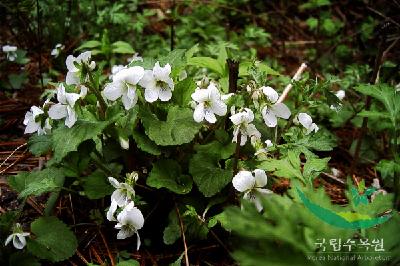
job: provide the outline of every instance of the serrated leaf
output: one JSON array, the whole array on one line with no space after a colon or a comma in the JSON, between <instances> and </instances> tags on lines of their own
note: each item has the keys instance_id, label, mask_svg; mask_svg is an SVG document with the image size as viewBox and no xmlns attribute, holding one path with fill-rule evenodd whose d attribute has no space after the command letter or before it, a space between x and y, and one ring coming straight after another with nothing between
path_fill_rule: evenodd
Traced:
<instances>
[{"instance_id":1,"label":"serrated leaf","mask_svg":"<svg viewBox=\"0 0 400 266\"><path fill-rule=\"evenodd\" d=\"M282 159L271 159L264 161L258 165L259 168L268 171L273 172L273 174L279 177L290 178L297 178L303 182L305 182L305 180L300 170L300 160L298 157L296 162L294 162L294 164L290 161L288 157L286 157ZM294 160L293 156L291 160Z\"/></svg>"},{"instance_id":2,"label":"serrated leaf","mask_svg":"<svg viewBox=\"0 0 400 266\"><path fill-rule=\"evenodd\" d=\"M161 151L159 147L143 133L140 133L136 131L134 131L133 133L132 131L132 136L136 143L137 147L143 151L153 155L160 155L161 153Z\"/></svg>"},{"instance_id":3,"label":"serrated leaf","mask_svg":"<svg viewBox=\"0 0 400 266\"><path fill-rule=\"evenodd\" d=\"M11 176L8 178L8 182L12 188L20 193L20 197L25 197L31 195L35 195L37 196L43 193L51 191L56 189L60 187L60 180L64 180L64 174L62 169L54 168L47 168L41 171L23 172L15 176Z\"/></svg>"},{"instance_id":4,"label":"serrated leaf","mask_svg":"<svg viewBox=\"0 0 400 266\"><path fill-rule=\"evenodd\" d=\"M29 252L42 259L46 259L55 262L62 261L72 256L75 252L78 246L76 237L70 229L61 221L54 217L40 217L31 224L31 231L35 236L33 240L28 240L27 245Z\"/></svg>"},{"instance_id":5,"label":"serrated leaf","mask_svg":"<svg viewBox=\"0 0 400 266\"><path fill-rule=\"evenodd\" d=\"M172 145L180 145L185 143L189 143L194 138L201 126L200 124L195 122L193 118L192 110L188 108L184 108L173 106L168 111L167 120L163 121L159 120L154 114L145 109L141 109L141 117L143 124L145 128L145 131L149 138L159 145L165 146Z\"/></svg>"},{"instance_id":6,"label":"serrated leaf","mask_svg":"<svg viewBox=\"0 0 400 266\"><path fill-rule=\"evenodd\" d=\"M110 184L107 179L107 175L103 172L100 170L96 170L88 176L84 178L83 189L84 187L85 195L90 199L99 199L111 194L114 190L114 189Z\"/></svg>"},{"instance_id":7,"label":"serrated leaf","mask_svg":"<svg viewBox=\"0 0 400 266\"><path fill-rule=\"evenodd\" d=\"M330 157L326 157L328 158L321 158L323 159L315 158L308 158L304 166L303 171L303 176L309 180L311 181L315 178L323 171L327 168Z\"/></svg>"},{"instance_id":8,"label":"serrated leaf","mask_svg":"<svg viewBox=\"0 0 400 266\"><path fill-rule=\"evenodd\" d=\"M111 122L107 121L96 121L78 120L72 128L68 128L64 126L61 126L54 130L52 136L54 154L53 158L55 162L60 162L68 153L72 151L76 151L79 145L86 140L95 138L103 132L104 128Z\"/></svg>"},{"instance_id":9,"label":"serrated leaf","mask_svg":"<svg viewBox=\"0 0 400 266\"><path fill-rule=\"evenodd\" d=\"M52 140L50 135L38 135L34 134L36 135L32 135L28 141L28 143L29 151L36 156L39 156L45 154L52 149Z\"/></svg>"},{"instance_id":10,"label":"serrated leaf","mask_svg":"<svg viewBox=\"0 0 400 266\"><path fill-rule=\"evenodd\" d=\"M190 161L189 170L190 173L193 177L194 181L204 196L209 197L213 196L219 192L232 180L233 176L233 171L230 169L222 169L219 165L220 156L216 156L216 154L200 153L196 153Z\"/></svg>"},{"instance_id":11,"label":"serrated leaf","mask_svg":"<svg viewBox=\"0 0 400 266\"><path fill-rule=\"evenodd\" d=\"M166 188L175 193L180 194L186 194L190 192L192 187L192 180L189 175L181 175L181 168L177 162L173 160L167 159L169 160L160 160L153 164L153 167L147 179L147 185L158 189L161 188Z\"/></svg>"}]
</instances>

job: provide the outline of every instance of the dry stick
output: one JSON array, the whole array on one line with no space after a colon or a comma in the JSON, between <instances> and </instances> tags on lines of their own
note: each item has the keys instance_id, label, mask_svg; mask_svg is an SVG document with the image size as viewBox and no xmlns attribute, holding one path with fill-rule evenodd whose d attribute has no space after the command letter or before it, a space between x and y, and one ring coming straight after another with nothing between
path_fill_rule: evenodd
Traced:
<instances>
[{"instance_id":1,"label":"dry stick","mask_svg":"<svg viewBox=\"0 0 400 266\"><path fill-rule=\"evenodd\" d=\"M11 158L13 154L21 148L27 145L27 143L23 143L25 144L22 144L15 149L0 165L0 168ZM5 169L1 171L0 170L0 174L1 174L6 171L6 170L10 168L10 166Z\"/></svg>"},{"instance_id":2,"label":"dry stick","mask_svg":"<svg viewBox=\"0 0 400 266\"><path fill-rule=\"evenodd\" d=\"M100 229L99 232L104 244L110 260L112 266L115 266L114 256L113 258L112 254L113 253L111 253L108 245L106 239Z\"/></svg>"},{"instance_id":3,"label":"dry stick","mask_svg":"<svg viewBox=\"0 0 400 266\"><path fill-rule=\"evenodd\" d=\"M285 99L292 88L293 86L293 81L298 81L303 73L307 67L306 63L302 63L291 80L291 81L285 88L282 94L279 98L277 102L278 103L282 103Z\"/></svg>"},{"instance_id":4,"label":"dry stick","mask_svg":"<svg viewBox=\"0 0 400 266\"><path fill-rule=\"evenodd\" d=\"M175 201L175 207L176 211L180 224L180 228L182 236L182 238L184 246L185 266L190 266L188 254L188 250L187 246L186 241L184 230L183 222L181 218L179 210L176 203Z\"/></svg>"}]
</instances>

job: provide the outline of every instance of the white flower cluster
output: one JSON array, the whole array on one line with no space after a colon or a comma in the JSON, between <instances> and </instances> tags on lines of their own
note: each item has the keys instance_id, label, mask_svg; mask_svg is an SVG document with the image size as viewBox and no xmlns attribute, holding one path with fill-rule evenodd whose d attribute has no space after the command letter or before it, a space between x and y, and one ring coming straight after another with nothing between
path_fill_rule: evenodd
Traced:
<instances>
[{"instance_id":1,"label":"white flower cluster","mask_svg":"<svg viewBox=\"0 0 400 266\"><path fill-rule=\"evenodd\" d=\"M134 205L133 197L135 196L135 192L133 188L132 184L127 184L135 181L136 183L138 177L137 173L133 173L130 178L128 176L128 183L122 183L118 182L115 178L111 177L108 178L110 183L115 189L111 196L111 204L108 211L106 216L109 221L117 221L115 228L120 230L117 235L117 239L125 239L135 234L137 235L137 251L140 247L141 243L139 235L138 230L142 228L144 223L144 219L143 215L140 210L136 207ZM121 210L115 219L114 215L119 207Z\"/></svg>"},{"instance_id":2,"label":"white flower cluster","mask_svg":"<svg viewBox=\"0 0 400 266\"><path fill-rule=\"evenodd\" d=\"M77 122L77 115L75 105L78 100L84 98L89 90L82 84L88 81L88 73L85 73L86 70L92 71L96 66L96 62L91 61L91 52L85 52L76 57L69 55L66 60L67 72L65 84L70 85L75 85L80 90L80 94L66 92L66 87L61 83L57 89L57 104L47 101L43 107L32 106L25 116L24 125L26 125L25 133L32 133L36 132L40 135L49 133L51 130L51 122L50 118L54 120L65 119L65 125L70 128ZM114 66L112 69L111 82L107 84L102 92L104 98L111 101L115 101L120 98L125 109L128 110L132 108L136 105L138 98L137 86L139 85L145 89L144 94L145 100L151 103L159 100L165 102L171 99L174 88L174 82L170 76L172 67L168 64L162 67L156 62L152 70L146 70L142 67L138 66L129 67L125 66ZM10 53L15 50L4 46L3 49ZM62 50L62 46L57 45L55 49ZM140 61L139 57L133 60ZM56 51L54 50L54 54L56 57ZM123 147L127 147L128 144Z\"/></svg>"}]
</instances>

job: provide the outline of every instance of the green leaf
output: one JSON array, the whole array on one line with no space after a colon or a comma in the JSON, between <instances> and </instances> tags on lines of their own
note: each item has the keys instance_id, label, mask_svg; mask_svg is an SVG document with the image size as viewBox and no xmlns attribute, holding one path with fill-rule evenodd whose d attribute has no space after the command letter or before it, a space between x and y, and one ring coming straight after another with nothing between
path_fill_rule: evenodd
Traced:
<instances>
[{"instance_id":1,"label":"green leaf","mask_svg":"<svg viewBox=\"0 0 400 266\"><path fill-rule=\"evenodd\" d=\"M78 51L88 49L92 49L98 47L100 47L102 45L100 41L94 40L90 40L86 42L85 42L76 49Z\"/></svg>"},{"instance_id":2,"label":"green leaf","mask_svg":"<svg viewBox=\"0 0 400 266\"><path fill-rule=\"evenodd\" d=\"M173 208L169 214L168 219L169 217L169 222L168 226L165 227L163 234L163 240L166 245L171 245L176 242L176 240L180 238L181 234L180 227L177 215L175 210Z\"/></svg>"},{"instance_id":3,"label":"green leaf","mask_svg":"<svg viewBox=\"0 0 400 266\"><path fill-rule=\"evenodd\" d=\"M145 131L149 138L159 145L165 146L172 145L180 145L192 141L199 130L201 125L193 120L193 114L191 109L187 108L182 108L175 106L168 109L167 121L163 121L159 120L154 114L145 109L141 109L141 117L143 124L145 128Z\"/></svg>"},{"instance_id":4,"label":"green leaf","mask_svg":"<svg viewBox=\"0 0 400 266\"><path fill-rule=\"evenodd\" d=\"M9 259L9 266L40 266L41 264L34 256L28 253L17 252L12 254Z\"/></svg>"},{"instance_id":5,"label":"green leaf","mask_svg":"<svg viewBox=\"0 0 400 266\"><path fill-rule=\"evenodd\" d=\"M392 87L386 84L371 85L369 84L362 84L354 88L358 91L364 94L372 97L376 99L382 103L389 114L393 122L399 119L400 111L400 93L397 93L394 87Z\"/></svg>"},{"instance_id":6,"label":"green leaf","mask_svg":"<svg viewBox=\"0 0 400 266\"><path fill-rule=\"evenodd\" d=\"M222 65L220 65L219 61L213 58L209 57L190 57L192 58L188 58L187 63L189 65L193 65L199 67L204 67L209 69L217 73L221 76L224 76L224 66Z\"/></svg>"},{"instance_id":7,"label":"green leaf","mask_svg":"<svg viewBox=\"0 0 400 266\"><path fill-rule=\"evenodd\" d=\"M104 128L111 122L107 121L96 121L78 120L72 128L68 128L64 126L61 126L54 130L52 136L53 143L54 157L53 158L55 162L60 162L68 153L72 151L76 151L79 145L86 140L95 138L103 132Z\"/></svg>"},{"instance_id":8,"label":"green leaf","mask_svg":"<svg viewBox=\"0 0 400 266\"><path fill-rule=\"evenodd\" d=\"M316 178L319 174L327 168L330 157L319 159L320 158L315 158L311 157L313 158L308 158L304 166L303 171L303 176L309 180L311 181Z\"/></svg>"},{"instance_id":9,"label":"green leaf","mask_svg":"<svg viewBox=\"0 0 400 266\"><path fill-rule=\"evenodd\" d=\"M222 159L221 154L213 153L199 152L193 156L190 161L189 170L190 173L193 177L194 181L205 197L210 197L216 194L222 190L232 179L233 175L233 171L230 169L222 169L218 161Z\"/></svg>"},{"instance_id":10,"label":"green leaf","mask_svg":"<svg viewBox=\"0 0 400 266\"><path fill-rule=\"evenodd\" d=\"M179 194L186 194L190 192L192 187L192 179L187 175L182 175L180 165L176 161L168 159L169 160L160 160L153 164L153 167L147 179L147 185L158 189L163 187L168 189L173 192Z\"/></svg>"},{"instance_id":11,"label":"green leaf","mask_svg":"<svg viewBox=\"0 0 400 266\"><path fill-rule=\"evenodd\" d=\"M11 187L20 193L20 197L25 197L31 195L35 195L37 196L46 192L52 191L60 187L60 180L64 180L64 174L62 169L52 168L47 168L41 171L23 172L15 176L11 176L8 178L8 182Z\"/></svg>"},{"instance_id":12,"label":"green leaf","mask_svg":"<svg viewBox=\"0 0 400 266\"><path fill-rule=\"evenodd\" d=\"M116 266L140 266L140 263L137 261L132 259L128 259L130 260L119 261Z\"/></svg>"},{"instance_id":13,"label":"green leaf","mask_svg":"<svg viewBox=\"0 0 400 266\"><path fill-rule=\"evenodd\" d=\"M35 235L36 239L28 240L27 245L29 252L42 259L46 259L55 262L62 261L74 255L78 245L76 237L66 225L55 217L40 217L31 224L31 232Z\"/></svg>"},{"instance_id":14,"label":"green leaf","mask_svg":"<svg viewBox=\"0 0 400 266\"><path fill-rule=\"evenodd\" d=\"M134 131L133 133L132 131L132 136L136 143L137 147L143 151L153 155L161 155L161 151L159 147L143 133L140 133L136 131Z\"/></svg>"},{"instance_id":15,"label":"green leaf","mask_svg":"<svg viewBox=\"0 0 400 266\"><path fill-rule=\"evenodd\" d=\"M84 187L85 195L90 199L99 199L111 194L114 190L112 186L109 183L107 179L107 175L103 172L102 171L97 169L92 173L88 176L84 178L83 189Z\"/></svg>"},{"instance_id":16,"label":"green leaf","mask_svg":"<svg viewBox=\"0 0 400 266\"><path fill-rule=\"evenodd\" d=\"M184 107L188 105L191 100L191 94L195 91L196 85L192 78L187 78L177 83L174 89L173 96L173 101L180 106Z\"/></svg>"},{"instance_id":17,"label":"green leaf","mask_svg":"<svg viewBox=\"0 0 400 266\"><path fill-rule=\"evenodd\" d=\"M289 154L291 154L290 158L286 157L282 159L269 159L265 161L264 161L258 165L259 168L268 171L272 171L274 175L279 176L277 177L293 178L297 178L303 182L305 183L305 180L301 172L300 167L300 160L298 156L297 155L297 159L290 151Z\"/></svg>"},{"instance_id":18,"label":"green leaf","mask_svg":"<svg viewBox=\"0 0 400 266\"><path fill-rule=\"evenodd\" d=\"M32 135L28 141L28 143L29 151L36 156L39 156L45 154L52 149L52 141L51 136L47 135L40 135L34 134L36 135Z\"/></svg>"},{"instance_id":19,"label":"green leaf","mask_svg":"<svg viewBox=\"0 0 400 266\"><path fill-rule=\"evenodd\" d=\"M378 118L390 119L390 114L386 112L372 111L371 111L364 110L359 113L358 112L358 116L365 117L373 118L380 119Z\"/></svg>"},{"instance_id":20,"label":"green leaf","mask_svg":"<svg viewBox=\"0 0 400 266\"><path fill-rule=\"evenodd\" d=\"M8 79L10 84L13 89L21 89L22 85L28 82L28 76L26 72L24 72L20 74L9 74Z\"/></svg>"},{"instance_id":21,"label":"green leaf","mask_svg":"<svg viewBox=\"0 0 400 266\"><path fill-rule=\"evenodd\" d=\"M135 52L131 45L129 43L122 41L117 41L112 44L113 49L113 53L128 54L134 54Z\"/></svg>"}]
</instances>

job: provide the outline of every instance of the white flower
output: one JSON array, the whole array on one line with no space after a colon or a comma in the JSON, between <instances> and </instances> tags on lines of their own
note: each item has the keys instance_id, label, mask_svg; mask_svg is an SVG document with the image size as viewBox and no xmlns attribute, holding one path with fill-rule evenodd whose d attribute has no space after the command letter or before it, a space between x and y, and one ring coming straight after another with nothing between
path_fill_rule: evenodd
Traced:
<instances>
[{"instance_id":1,"label":"white flower","mask_svg":"<svg viewBox=\"0 0 400 266\"><path fill-rule=\"evenodd\" d=\"M320 129L319 128L316 124L312 122L312 120L311 116L306 113L299 113L297 116L297 120L306 130L306 135L310 134L312 131L316 132Z\"/></svg>"},{"instance_id":2,"label":"white flower","mask_svg":"<svg viewBox=\"0 0 400 266\"><path fill-rule=\"evenodd\" d=\"M377 190L372 193L371 198L371 202L375 200L375 199L378 194L387 195L387 191L382 188L381 186L378 178L374 178L373 181L372 187L376 188Z\"/></svg>"},{"instance_id":3,"label":"white flower","mask_svg":"<svg viewBox=\"0 0 400 266\"><path fill-rule=\"evenodd\" d=\"M108 212L107 213L107 219L111 221L116 219L113 216L118 206L123 207L127 205L132 199L132 198L135 194L135 192L132 186L126 183L122 183L118 182L115 178L111 177L108 177L108 179L111 184L116 190L112 193L111 198L111 205Z\"/></svg>"},{"instance_id":4,"label":"white flower","mask_svg":"<svg viewBox=\"0 0 400 266\"><path fill-rule=\"evenodd\" d=\"M335 93L336 97L340 100L343 100L345 96L345 91L344 90L340 90Z\"/></svg>"},{"instance_id":5,"label":"white flower","mask_svg":"<svg viewBox=\"0 0 400 266\"><path fill-rule=\"evenodd\" d=\"M16 228L12 234L8 236L5 242L5 245L8 245L11 241L12 239L14 247L17 249L22 249L24 248L26 244L26 239L24 238L30 235L30 233L24 232L23 232L19 223L17 223L16 226Z\"/></svg>"},{"instance_id":6,"label":"white flower","mask_svg":"<svg viewBox=\"0 0 400 266\"><path fill-rule=\"evenodd\" d=\"M232 181L234 188L240 192L244 192L244 196L243 198L253 202L259 212L263 209L260 198L264 195L272 193L272 191L264 188L267 184L267 177L266 172L260 169L257 169L252 172L248 171L240 171L234 176Z\"/></svg>"},{"instance_id":7,"label":"white flower","mask_svg":"<svg viewBox=\"0 0 400 266\"><path fill-rule=\"evenodd\" d=\"M141 244L139 235L138 230L142 228L144 223L144 219L143 215L139 209L134 206L133 202L131 202L118 214L117 218L118 222L114 227L120 230L117 235L117 239L125 239L135 234L137 235L137 250L139 249Z\"/></svg>"},{"instance_id":8,"label":"white flower","mask_svg":"<svg viewBox=\"0 0 400 266\"><path fill-rule=\"evenodd\" d=\"M45 113L44 112L41 108L40 108L36 106L32 106L30 110L26 114L23 123L26 127L24 133L25 134L27 134L37 132L39 136L40 135L48 134L51 130L51 127L49 119L47 117L44 123L44 125L42 128L42 122L39 116Z\"/></svg>"},{"instance_id":9,"label":"white flower","mask_svg":"<svg viewBox=\"0 0 400 266\"><path fill-rule=\"evenodd\" d=\"M7 54L7 59L10 61L15 61L15 60L17 57L17 52L16 54L17 48L18 47L14 46L6 45L2 47L3 52Z\"/></svg>"},{"instance_id":10,"label":"white flower","mask_svg":"<svg viewBox=\"0 0 400 266\"><path fill-rule=\"evenodd\" d=\"M81 88L81 94L73 93L67 93L62 83L57 89L57 99L59 103L52 105L49 109L48 113L51 118L56 120L60 119L65 118L65 125L70 128L74 125L77 120L77 116L75 111L74 106L77 100L86 94L87 88L83 86Z\"/></svg>"},{"instance_id":11,"label":"white flower","mask_svg":"<svg viewBox=\"0 0 400 266\"><path fill-rule=\"evenodd\" d=\"M171 72L171 68L170 64L166 64L164 67L160 67L159 62L156 62L152 70L146 70L143 77L138 84L145 88L145 100L150 103L156 101L158 98L162 101L166 101L170 100L172 96L172 92L174 89L174 84L172 79L170 76Z\"/></svg>"},{"instance_id":12,"label":"white flower","mask_svg":"<svg viewBox=\"0 0 400 266\"><path fill-rule=\"evenodd\" d=\"M96 65L94 61L90 61L91 57L91 53L92 52L88 51L81 54L77 57L76 58L72 55L69 55L66 60L66 64L68 71L66 78L66 84L70 85L73 84L77 85L80 84L80 78L81 70L75 66L75 63L80 64L78 65L85 64L88 66L90 70L94 69Z\"/></svg>"},{"instance_id":13,"label":"white flower","mask_svg":"<svg viewBox=\"0 0 400 266\"><path fill-rule=\"evenodd\" d=\"M344 90L340 90L335 93L335 94L337 98L341 101L344 99L345 95L345 91ZM330 109L334 110L338 112L340 109L342 105L340 102L338 105L330 105Z\"/></svg>"},{"instance_id":14,"label":"white flower","mask_svg":"<svg viewBox=\"0 0 400 266\"><path fill-rule=\"evenodd\" d=\"M261 87L260 89L266 97L269 102L269 105L265 106L261 111L265 124L269 127L275 127L277 124L277 117L284 118L282 119L287 119L290 117L291 113L289 109L285 104L281 103L277 103L277 101L279 97L278 93L272 88L270 87Z\"/></svg>"},{"instance_id":15,"label":"white flower","mask_svg":"<svg viewBox=\"0 0 400 266\"><path fill-rule=\"evenodd\" d=\"M143 76L145 71L142 67L138 66L134 66L129 68L123 69L118 72L113 76L113 80L111 83L107 84L103 92L104 96L109 100L114 101L121 97L122 98L122 102L126 110L133 108L137 102L138 98L138 95L136 91L136 86Z\"/></svg>"},{"instance_id":16,"label":"white flower","mask_svg":"<svg viewBox=\"0 0 400 266\"><path fill-rule=\"evenodd\" d=\"M64 49L64 45L61 44L57 44L53 50L52 48L51 55L57 58L59 56L60 52L60 51Z\"/></svg>"},{"instance_id":17,"label":"white flower","mask_svg":"<svg viewBox=\"0 0 400 266\"><path fill-rule=\"evenodd\" d=\"M139 61L143 62L143 58L141 56L140 57L138 53L135 53L133 56L127 59L127 62L130 63L137 61Z\"/></svg>"},{"instance_id":18,"label":"white flower","mask_svg":"<svg viewBox=\"0 0 400 266\"><path fill-rule=\"evenodd\" d=\"M220 93L214 83L211 81L207 88L208 89L203 89L197 88L195 92L191 96L193 100L197 103L193 115L194 120L199 123L203 121L204 119L210 123L215 123L217 119L215 115L222 116L227 113L227 108L226 104L222 101Z\"/></svg>"},{"instance_id":19,"label":"white flower","mask_svg":"<svg viewBox=\"0 0 400 266\"><path fill-rule=\"evenodd\" d=\"M254 120L254 115L251 109L245 108L244 111L233 114L230 118L230 119L234 125L233 137L232 142L237 142L238 136L240 132L241 137L240 144L242 147L247 142L247 138L249 137L253 139L254 139L253 142L261 138L261 134L253 124L250 123Z\"/></svg>"}]
</instances>

